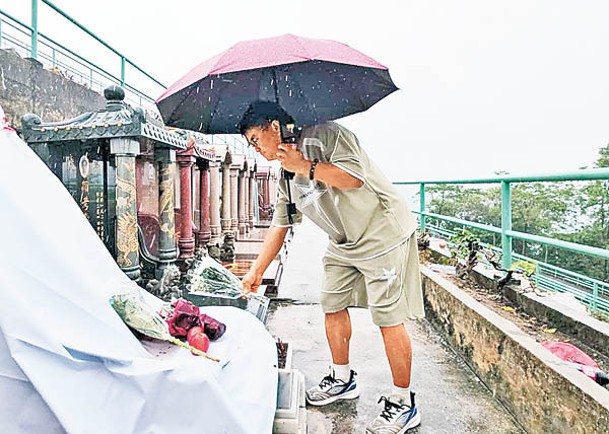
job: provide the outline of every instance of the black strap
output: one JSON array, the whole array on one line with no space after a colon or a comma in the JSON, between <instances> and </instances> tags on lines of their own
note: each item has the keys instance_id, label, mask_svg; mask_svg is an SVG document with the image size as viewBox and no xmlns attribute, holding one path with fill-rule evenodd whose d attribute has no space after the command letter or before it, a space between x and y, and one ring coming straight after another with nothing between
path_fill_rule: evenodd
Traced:
<instances>
[{"instance_id":1,"label":"black strap","mask_svg":"<svg viewBox=\"0 0 609 434\"><path fill-rule=\"evenodd\" d=\"M286 180L286 185L288 197L288 202L286 205L289 225L293 225L293 215L297 213L296 205L293 203L291 195L290 180L294 177L294 173L287 171L282 169L284 179Z\"/></svg>"}]
</instances>

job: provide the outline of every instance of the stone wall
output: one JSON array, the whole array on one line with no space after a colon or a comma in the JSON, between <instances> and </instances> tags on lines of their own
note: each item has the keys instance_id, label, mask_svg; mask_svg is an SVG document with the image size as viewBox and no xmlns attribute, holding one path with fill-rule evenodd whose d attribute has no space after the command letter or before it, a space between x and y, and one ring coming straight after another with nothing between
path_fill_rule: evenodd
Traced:
<instances>
[{"instance_id":1,"label":"stone wall","mask_svg":"<svg viewBox=\"0 0 609 434\"><path fill-rule=\"evenodd\" d=\"M0 101L9 122L14 127L19 129L21 125L21 118L24 114L31 113L37 114L46 122L59 121L75 117L89 111L93 111L105 106L105 100L103 96L58 74L44 69L40 63L32 59L26 59L22 58L12 50L0 50Z\"/></svg>"},{"instance_id":2,"label":"stone wall","mask_svg":"<svg viewBox=\"0 0 609 434\"><path fill-rule=\"evenodd\" d=\"M557 358L515 325L484 306L450 282L422 266L422 274L427 318L439 329L449 342L450 346L462 355L470 367L529 433L575 433L580 434L609 432L609 392L573 368L566 366Z\"/></svg>"}]
</instances>

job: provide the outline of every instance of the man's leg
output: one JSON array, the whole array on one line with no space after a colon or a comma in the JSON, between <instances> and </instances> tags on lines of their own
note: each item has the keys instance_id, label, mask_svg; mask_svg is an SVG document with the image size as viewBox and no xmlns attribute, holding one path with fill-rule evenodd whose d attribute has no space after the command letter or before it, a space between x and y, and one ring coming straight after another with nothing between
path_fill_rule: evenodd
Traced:
<instances>
[{"instance_id":1,"label":"man's leg","mask_svg":"<svg viewBox=\"0 0 609 434\"><path fill-rule=\"evenodd\" d=\"M353 399L359 397L359 390L355 381L355 372L349 368L349 345L352 331L350 318L347 308L337 312L325 314L325 319L326 335L332 356L333 365L330 374L323 378L318 385L308 390L306 394L307 402L312 405L321 406L329 404L338 400L347 399Z\"/></svg>"},{"instance_id":2,"label":"man's leg","mask_svg":"<svg viewBox=\"0 0 609 434\"><path fill-rule=\"evenodd\" d=\"M394 385L401 388L406 388L410 387L412 354L410 337L404 325L399 323L399 325L388 327L380 327L384 342L385 350L391 370Z\"/></svg>"},{"instance_id":3,"label":"man's leg","mask_svg":"<svg viewBox=\"0 0 609 434\"><path fill-rule=\"evenodd\" d=\"M347 309L346 309L333 313L325 313L325 324L326 334L332 357L333 363L337 365L349 365L349 347L352 331L350 317Z\"/></svg>"},{"instance_id":4,"label":"man's leg","mask_svg":"<svg viewBox=\"0 0 609 434\"><path fill-rule=\"evenodd\" d=\"M381 413L367 428L366 433L370 434L391 433L395 432L403 433L419 425L421 421L420 415L414 401L414 395L410 390L411 364L412 358L410 337L404 325L400 324L395 326L385 327L380 327L384 342L386 354L390 365L394 384L393 391L390 395L381 397L379 403L383 402L383 409Z\"/></svg>"}]
</instances>

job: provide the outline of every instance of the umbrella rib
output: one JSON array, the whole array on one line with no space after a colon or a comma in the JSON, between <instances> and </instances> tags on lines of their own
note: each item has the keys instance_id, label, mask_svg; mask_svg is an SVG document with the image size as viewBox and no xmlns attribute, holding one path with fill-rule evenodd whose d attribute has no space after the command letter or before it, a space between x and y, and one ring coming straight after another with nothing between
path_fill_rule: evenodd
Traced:
<instances>
[{"instance_id":1,"label":"umbrella rib","mask_svg":"<svg viewBox=\"0 0 609 434\"><path fill-rule=\"evenodd\" d=\"M306 94L308 93L302 91L302 89L297 81L293 80L292 83L296 89L296 94L302 95L304 101L306 106L312 107L314 105L310 100L310 96ZM315 104L315 110L313 111L314 115L314 124L317 124L319 120L319 117L317 113L317 108ZM292 66L298 65L298 63L294 63L296 64L287 65L286 72L289 72ZM298 125L301 126L305 126L303 125Z\"/></svg>"},{"instance_id":2,"label":"umbrella rib","mask_svg":"<svg viewBox=\"0 0 609 434\"><path fill-rule=\"evenodd\" d=\"M190 97L194 89L195 83L193 83L190 87L190 88L184 95L184 97L179 100L171 114L171 115L168 121L172 120L174 115L183 104L184 106L185 101Z\"/></svg>"},{"instance_id":3,"label":"umbrella rib","mask_svg":"<svg viewBox=\"0 0 609 434\"><path fill-rule=\"evenodd\" d=\"M299 38L294 35L293 36L296 41L301 47L306 54L307 56L307 61L314 60L310 53L308 49L302 42Z\"/></svg>"}]
</instances>

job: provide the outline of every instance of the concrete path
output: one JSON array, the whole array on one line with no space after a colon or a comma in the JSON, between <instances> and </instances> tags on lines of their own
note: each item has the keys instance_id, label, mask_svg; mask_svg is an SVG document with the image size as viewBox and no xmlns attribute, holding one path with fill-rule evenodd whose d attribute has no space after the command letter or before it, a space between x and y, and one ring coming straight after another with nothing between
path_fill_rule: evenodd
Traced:
<instances>
[{"instance_id":1,"label":"concrete path","mask_svg":"<svg viewBox=\"0 0 609 434\"><path fill-rule=\"evenodd\" d=\"M413 346L413 367L412 388L417 394L417 404L422 415L422 425L408 433L419 434L491 433L524 433L513 419L462 361L444 343L426 320L407 323ZM321 258L325 250L327 236L306 219L296 230L290 246L284 273L278 292L278 300L273 301L267 321L268 328L273 335L293 344L293 367L304 374L307 388L316 384L328 371L330 356L325 339L323 320L319 299L322 268ZM308 434L339 434L364 433L367 423L379 414L381 407L377 402L379 396L389 393L392 383L388 363L385 357L380 331L372 322L366 309L350 309L353 331L351 346L351 365L358 373L361 395L357 400L338 402L323 408L307 407Z\"/></svg>"}]
</instances>

